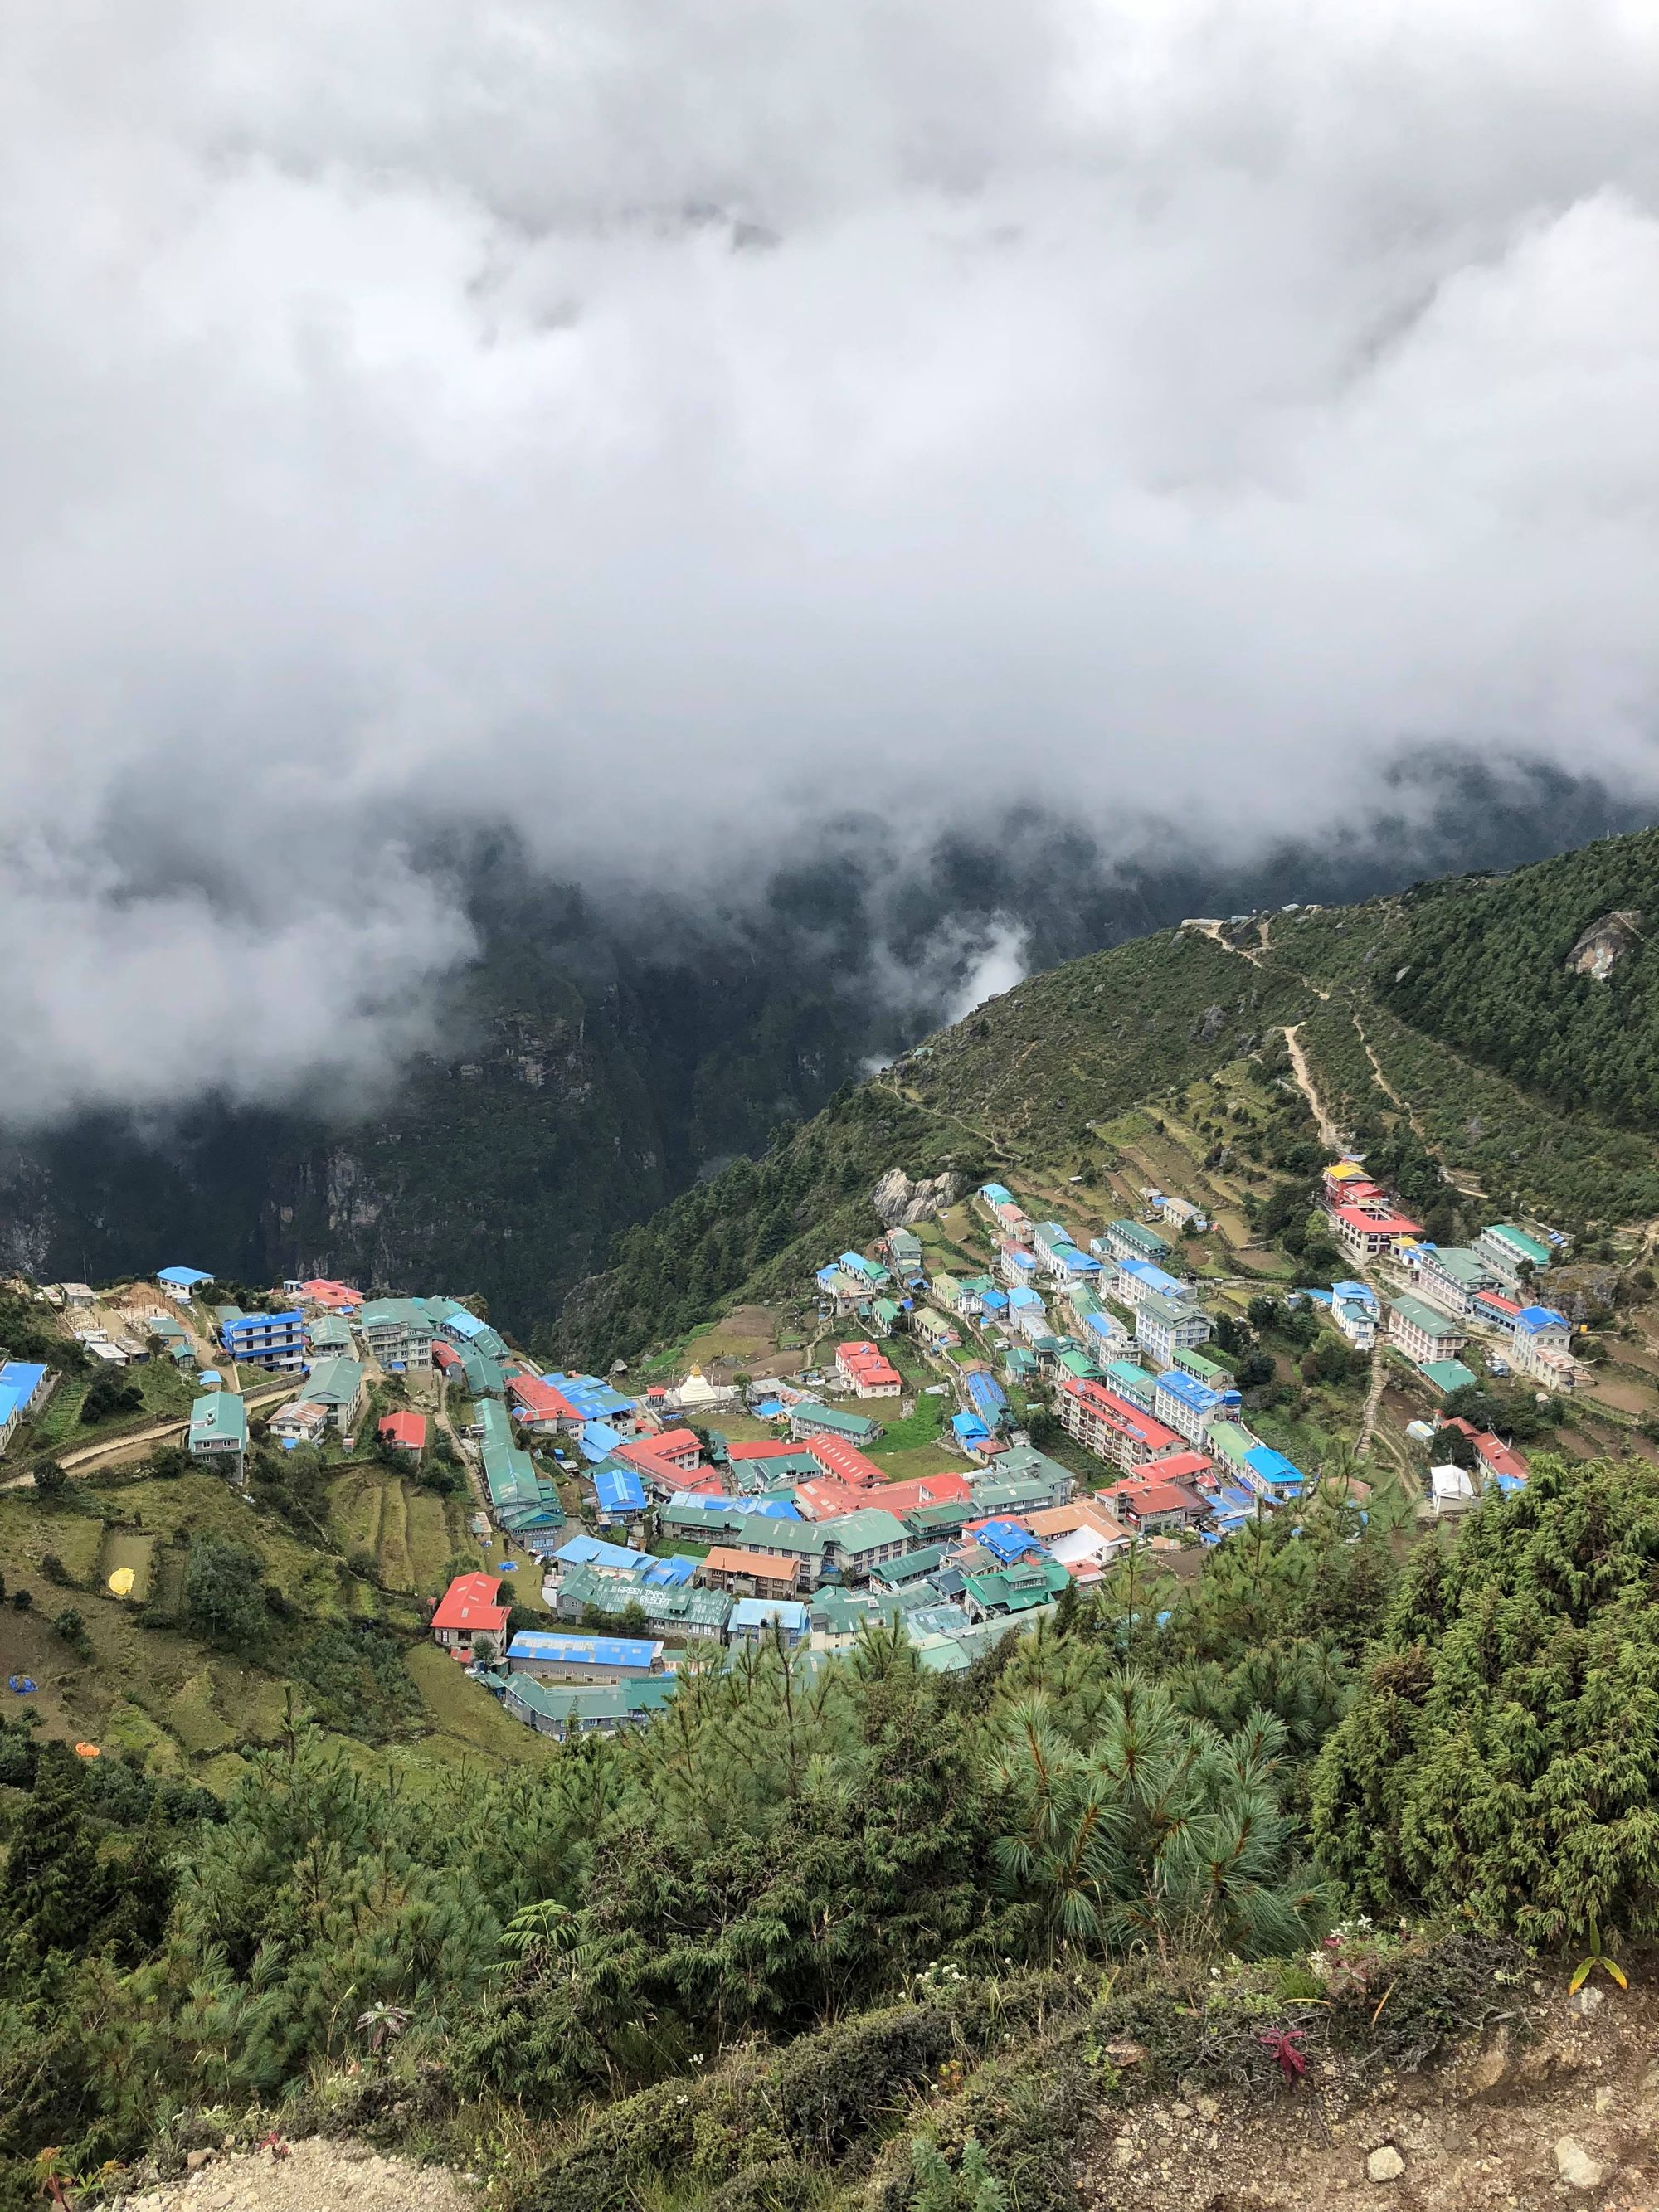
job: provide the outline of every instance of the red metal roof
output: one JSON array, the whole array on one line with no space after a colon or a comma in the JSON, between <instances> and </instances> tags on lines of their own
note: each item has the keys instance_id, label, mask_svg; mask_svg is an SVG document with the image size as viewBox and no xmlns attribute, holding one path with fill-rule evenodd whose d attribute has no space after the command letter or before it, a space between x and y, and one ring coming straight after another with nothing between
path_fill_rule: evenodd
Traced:
<instances>
[{"instance_id":1,"label":"red metal roof","mask_svg":"<svg viewBox=\"0 0 1659 2212\"><path fill-rule=\"evenodd\" d=\"M1080 1399L1109 1425L1133 1436L1151 1451L1163 1451L1182 1442L1178 1434L1097 1382L1061 1376L1060 1388L1068 1395Z\"/></svg>"},{"instance_id":2,"label":"red metal roof","mask_svg":"<svg viewBox=\"0 0 1659 2212\"><path fill-rule=\"evenodd\" d=\"M1209 1455L1200 1451L1194 1450L1171 1455L1155 1462L1156 1477L1161 1482L1188 1480L1214 1473L1214 1462Z\"/></svg>"},{"instance_id":3,"label":"red metal roof","mask_svg":"<svg viewBox=\"0 0 1659 2212\"><path fill-rule=\"evenodd\" d=\"M1493 1474L1510 1476L1520 1480L1526 1480L1529 1471L1528 1463L1523 1456L1492 1433L1483 1432L1476 1436L1474 1444L1476 1455L1484 1467Z\"/></svg>"},{"instance_id":4,"label":"red metal roof","mask_svg":"<svg viewBox=\"0 0 1659 2212\"><path fill-rule=\"evenodd\" d=\"M967 1502L972 1497L972 1486L965 1476L954 1470L946 1470L930 1476L884 1485L878 1499L862 1496L860 1503L877 1504L899 1516L932 1504Z\"/></svg>"},{"instance_id":5,"label":"red metal roof","mask_svg":"<svg viewBox=\"0 0 1659 2212\"><path fill-rule=\"evenodd\" d=\"M1394 1213L1371 1214L1357 1206L1340 1206L1335 1210L1338 1218L1354 1229L1369 1233L1417 1237L1421 1235L1420 1225L1405 1216Z\"/></svg>"},{"instance_id":6,"label":"red metal roof","mask_svg":"<svg viewBox=\"0 0 1659 2212\"><path fill-rule=\"evenodd\" d=\"M822 1476L798 1483L793 1495L804 1515L816 1522L831 1520L860 1509L869 1499L867 1491L854 1489L830 1477Z\"/></svg>"},{"instance_id":7,"label":"red metal roof","mask_svg":"<svg viewBox=\"0 0 1659 2212\"><path fill-rule=\"evenodd\" d=\"M882 1484L884 1479L879 1468L854 1446L838 1437L819 1435L806 1439L801 1447L816 1459L825 1473L855 1488L867 1488Z\"/></svg>"},{"instance_id":8,"label":"red metal roof","mask_svg":"<svg viewBox=\"0 0 1659 2212\"><path fill-rule=\"evenodd\" d=\"M538 1420L582 1420L580 1410L558 1389L535 1375L520 1373L510 1377L507 1387L523 1410Z\"/></svg>"},{"instance_id":9,"label":"red metal roof","mask_svg":"<svg viewBox=\"0 0 1659 2212\"><path fill-rule=\"evenodd\" d=\"M381 1418L376 1426L379 1437L399 1447L417 1450L423 1449L426 1439L426 1422L424 1417L409 1411L398 1411Z\"/></svg>"},{"instance_id":10,"label":"red metal roof","mask_svg":"<svg viewBox=\"0 0 1659 2212\"><path fill-rule=\"evenodd\" d=\"M1178 1510L1184 1514L1200 1515L1206 1510L1204 1502L1180 1486L1158 1480L1148 1480L1128 1479L1110 1486L1103 1495L1120 1502L1138 1518Z\"/></svg>"},{"instance_id":11,"label":"red metal roof","mask_svg":"<svg viewBox=\"0 0 1659 2212\"><path fill-rule=\"evenodd\" d=\"M478 1571L459 1576L453 1581L432 1616L431 1628L468 1632L501 1633L506 1630L510 1609L499 1604L500 1578Z\"/></svg>"}]
</instances>

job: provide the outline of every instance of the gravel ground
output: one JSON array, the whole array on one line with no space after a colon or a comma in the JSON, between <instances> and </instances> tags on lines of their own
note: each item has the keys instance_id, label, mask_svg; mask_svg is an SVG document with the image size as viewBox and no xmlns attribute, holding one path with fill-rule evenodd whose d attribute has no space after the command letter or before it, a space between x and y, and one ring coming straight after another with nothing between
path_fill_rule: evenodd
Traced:
<instances>
[{"instance_id":1,"label":"gravel ground","mask_svg":"<svg viewBox=\"0 0 1659 2212\"><path fill-rule=\"evenodd\" d=\"M214 2154L185 2179L127 2200L128 2212L471 2212L472 2193L448 2170L380 2155L362 2143L314 2138L294 2142L286 2156L276 2157L269 2150L244 2154Z\"/></svg>"}]
</instances>

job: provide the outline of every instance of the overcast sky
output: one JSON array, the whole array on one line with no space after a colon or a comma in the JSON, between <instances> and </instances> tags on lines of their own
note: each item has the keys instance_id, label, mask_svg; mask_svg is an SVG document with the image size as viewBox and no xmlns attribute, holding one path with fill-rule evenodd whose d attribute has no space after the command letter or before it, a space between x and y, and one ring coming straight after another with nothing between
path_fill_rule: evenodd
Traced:
<instances>
[{"instance_id":1,"label":"overcast sky","mask_svg":"<svg viewBox=\"0 0 1659 2212\"><path fill-rule=\"evenodd\" d=\"M509 819L556 872L698 875L736 809L797 850L829 810L867 809L932 828L1025 797L1131 848L1164 816L1229 854L1352 817L1389 764L1428 744L1557 761L1659 793L1653 731L1659 684L1659 15L1635 0L1256 0L1212 8L1176 0L56 0L5 10L0 68L0 931L9 978L0 1112L30 1115L216 1083L259 1097L329 1066L380 1066L420 1035L428 980L466 949L451 887L412 860L430 823Z\"/></svg>"}]
</instances>

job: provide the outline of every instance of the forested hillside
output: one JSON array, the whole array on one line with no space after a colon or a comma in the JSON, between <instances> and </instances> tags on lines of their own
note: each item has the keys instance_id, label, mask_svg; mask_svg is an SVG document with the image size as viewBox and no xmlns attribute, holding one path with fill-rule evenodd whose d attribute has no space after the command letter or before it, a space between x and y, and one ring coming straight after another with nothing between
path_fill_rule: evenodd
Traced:
<instances>
[{"instance_id":1,"label":"forested hillside","mask_svg":"<svg viewBox=\"0 0 1659 2212\"><path fill-rule=\"evenodd\" d=\"M1585 1104L1623 1127L1650 1132L1659 1127L1659 965L1648 945L1650 929L1659 929L1659 831L1603 842L1504 878L1431 887L1404 902L1406 922L1390 951L1390 969L1378 980L1377 994L1398 1018L1565 1105ZM1604 979L1575 969L1569 958L1583 934L1611 916L1630 917L1610 932L1613 965Z\"/></svg>"},{"instance_id":2,"label":"forested hillside","mask_svg":"<svg viewBox=\"0 0 1659 2212\"><path fill-rule=\"evenodd\" d=\"M0 1723L0 1814L9 1858L0 1901L0 2205L21 2212L39 2200L42 2154L72 2190L96 2191L143 2151L354 2122L501 2176L500 2197L546 2212L617 2212L641 2203L881 2212L985 2204L1054 2212L1076 2202L1072 2160L1086 2130L1149 2087L1278 2080L1278 2048L1415 2063L1492 2010L1494 1970L1513 1983L1525 1960L1513 1940L1619 1942L1659 1916L1650 1851L1659 1793L1643 1731L1659 1478L1650 1466L1538 1466L1525 1492L1486 1504L1451 1563L1431 1540L1401 1572L1389 1497L1362 1522L1336 1489L1226 1545L1182 1583L1132 1553L1098 1592L957 1678L927 1674L903 1635L876 1632L832 1664L751 1648L728 1673L694 1665L668 1716L636 1738L574 1741L533 1771L400 1777L326 1746L297 1707L222 1800L108 1760L92 1771L15 1719ZM1452 1930L1346 1928L1334 1951L1317 1940L1346 1914L1445 1897ZM1121 2044L1142 2069L1125 2081L1110 2055Z\"/></svg>"}]
</instances>

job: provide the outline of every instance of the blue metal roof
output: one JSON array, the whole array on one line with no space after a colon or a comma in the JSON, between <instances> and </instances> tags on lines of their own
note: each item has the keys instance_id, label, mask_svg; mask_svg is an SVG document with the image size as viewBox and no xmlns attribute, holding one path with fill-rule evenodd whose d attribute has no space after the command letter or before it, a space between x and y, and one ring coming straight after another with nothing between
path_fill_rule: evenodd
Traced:
<instances>
[{"instance_id":1,"label":"blue metal roof","mask_svg":"<svg viewBox=\"0 0 1659 2212\"><path fill-rule=\"evenodd\" d=\"M984 1422L975 1413L958 1413L951 1418L952 1429L963 1443L967 1443L988 1439L989 1432Z\"/></svg>"},{"instance_id":2,"label":"blue metal roof","mask_svg":"<svg viewBox=\"0 0 1659 2212\"><path fill-rule=\"evenodd\" d=\"M966 1377L966 1387L976 1409L988 1425L1009 1405L1006 1395L993 1376L975 1371Z\"/></svg>"},{"instance_id":3,"label":"blue metal roof","mask_svg":"<svg viewBox=\"0 0 1659 2212\"><path fill-rule=\"evenodd\" d=\"M604 1461L621 1447L626 1441L620 1433L605 1422L589 1419L579 1435L578 1446L584 1458L595 1464Z\"/></svg>"},{"instance_id":4,"label":"blue metal roof","mask_svg":"<svg viewBox=\"0 0 1659 2212\"><path fill-rule=\"evenodd\" d=\"M776 1622L788 1632L805 1635L810 1626L810 1615L807 1607L798 1601L745 1598L736 1601L727 1625L730 1631L769 1626Z\"/></svg>"},{"instance_id":5,"label":"blue metal roof","mask_svg":"<svg viewBox=\"0 0 1659 2212\"><path fill-rule=\"evenodd\" d=\"M1012 1520L999 1519L988 1522L971 1532L973 1539L1006 1564L1020 1558L1033 1549L1046 1550L1028 1531Z\"/></svg>"},{"instance_id":6,"label":"blue metal roof","mask_svg":"<svg viewBox=\"0 0 1659 2212\"><path fill-rule=\"evenodd\" d=\"M643 1510L647 1503L644 1486L636 1474L624 1468L604 1466L596 1469L593 1479L597 1502L601 1511Z\"/></svg>"},{"instance_id":7,"label":"blue metal roof","mask_svg":"<svg viewBox=\"0 0 1659 2212\"><path fill-rule=\"evenodd\" d=\"M1178 1400L1194 1413L1212 1413L1222 1402L1221 1395L1182 1370L1170 1369L1157 1376L1157 1389Z\"/></svg>"},{"instance_id":8,"label":"blue metal roof","mask_svg":"<svg viewBox=\"0 0 1659 2212\"><path fill-rule=\"evenodd\" d=\"M1158 1294L1180 1299L1185 1296L1182 1284L1165 1271L1151 1262L1130 1259L1117 1262L1120 1274L1128 1276L1130 1279Z\"/></svg>"},{"instance_id":9,"label":"blue metal roof","mask_svg":"<svg viewBox=\"0 0 1659 2212\"><path fill-rule=\"evenodd\" d=\"M1265 1481L1274 1486L1300 1486L1304 1479L1300 1472L1284 1455L1267 1445L1256 1445L1244 1455L1245 1463Z\"/></svg>"},{"instance_id":10,"label":"blue metal roof","mask_svg":"<svg viewBox=\"0 0 1659 2212\"><path fill-rule=\"evenodd\" d=\"M755 1417L763 1419L775 1419L785 1410L781 1401L775 1399L768 1399L755 1406L752 1409Z\"/></svg>"},{"instance_id":11,"label":"blue metal roof","mask_svg":"<svg viewBox=\"0 0 1659 2212\"><path fill-rule=\"evenodd\" d=\"M560 1634L522 1630L513 1637L508 1650L509 1661L542 1659L599 1666L608 1665L645 1671L661 1650L660 1642L654 1639Z\"/></svg>"},{"instance_id":12,"label":"blue metal roof","mask_svg":"<svg viewBox=\"0 0 1659 2212\"><path fill-rule=\"evenodd\" d=\"M742 1510L748 1515L799 1522L802 1516L793 1498L787 1497L756 1497L744 1499ZM722 1499L719 1503L728 1505L732 1501Z\"/></svg>"},{"instance_id":13,"label":"blue metal roof","mask_svg":"<svg viewBox=\"0 0 1659 2212\"><path fill-rule=\"evenodd\" d=\"M457 1311L445 1317L442 1326L445 1330L470 1340L479 1335L489 1325L464 1308L458 1308Z\"/></svg>"},{"instance_id":14,"label":"blue metal roof","mask_svg":"<svg viewBox=\"0 0 1659 2212\"><path fill-rule=\"evenodd\" d=\"M204 1282L210 1282L216 1279L210 1273L190 1267L175 1266L159 1269L156 1280L167 1284L188 1287Z\"/></svg>"},{"instance_id":15,"label":"blue metal roof","mask_svg":"<svg viewBox=\"0 0 1659 2212\"><path fill-rule=\"evenodd\" d=\"M583 1533L574 1536L560 1548L558 1557L562 1563L601 1565L617 1569L638 1569L646 1565L651 1555L635 1548L621 1547Z\"/></svg>"},{"instance_id":16,"label":"blue metal roof","mask_svg":"<svg viewBox=\"0 0 1659 2212\"><path fill-rule=\"evenodd\" d=\"M1567 1325L1565 1316L1555 1310L1538 1305L1529 1305L1522 1309L1516 1318L1516 1326L1525 1328L1530 1332L1547 1327L1560 1327Z\"/></svg>"},{"instance_id":17,"label":"blue metal roof","mask_svg":"<svg viewBox=\"0 0 1659 2212\"><path fill-rule=\"evenodd\" d=\"M654 1560L641 1579L646 1586L654 1588L685 1587L692 1582L699 1561L692 1557L677 1554Z\"/></svg>"}]
</instances>

